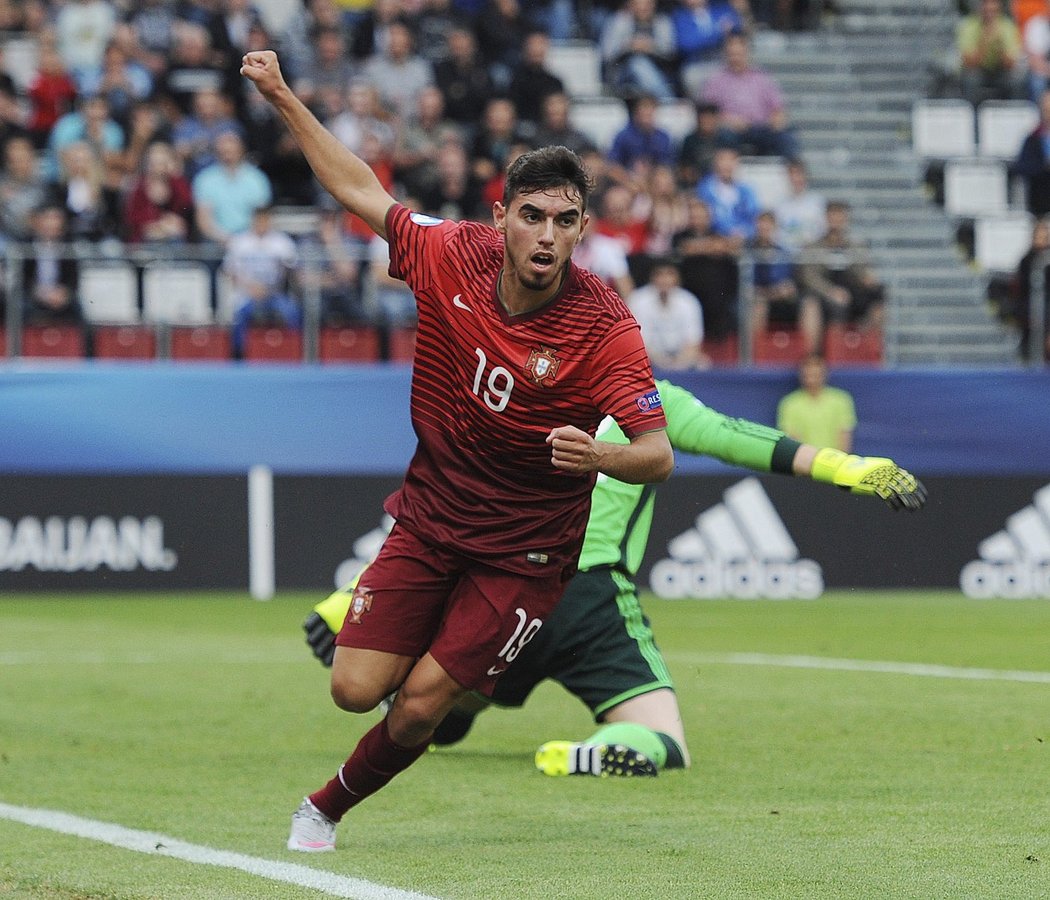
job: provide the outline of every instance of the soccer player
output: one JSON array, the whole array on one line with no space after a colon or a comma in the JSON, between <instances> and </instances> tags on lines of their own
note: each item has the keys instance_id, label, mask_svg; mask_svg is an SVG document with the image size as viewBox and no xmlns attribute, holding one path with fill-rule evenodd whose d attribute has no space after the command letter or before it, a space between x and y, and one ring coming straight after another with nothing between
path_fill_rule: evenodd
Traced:
<instances>
[{"instance_id":1,"label":"soccer player","mask_svg":"<svg viewBox=\"0 0 1050 900\"><path fill-rule=\"evenodd\" d=\"M334 850L336 825L349 810L411 765L427 749L436 726L468 690L486 695L557 604L579 558L594 483L599 473L631 483L659 482L669 477L674 464L660 400L638 326L619 297L595 277L573 265L570 258L587 222L588 177L579 157L562 147L543 148L520 156L508 170L502 202L493 204L494 227L471 222L452 222L414 213L387 194L368 165L342 145L292 93L271 50L246 53L240 71L280 113L326 191L390 244L390 274L405 281L415 294L419 320L409 408L418 444L401 488L387 500L386 509L397 523L356 588L336 642L330 687L335 704L348 711L369 712L394 690L398 693L387 715L365 735L332 780L306 798L293 815L288 848L308 852ZM596 440L594 432L607 414L628 434L628 444Z\"/></svg>"},{"instance_id":2,"label":"soccer player","mask_svg":"<svg viewBox=\"0 0 1050 900\"><path fill-rule=\"evenodd\" d=\"M655 491L647 486L626 484L611 478L597 479L578 573L537 635L521 652L488 698L465 697L435 731L434 744L451 744L465 736L476 714L490 702L519 708L536 685L550 677L587 704L600 728L583 742L549 741L536 754L536 766L547 775L656 775L659 769L689 766L689 757L674 688L632 584L644 554L652 521ZM672 447L685 452L703 454L759 471L807 477L861 494L879 497L895 509L917 510L926 502L925 488L909 473L887 458L862 457L798 442L773 428L726 416L704 405L688 391L667 381L658 381ZM304 624L312 651L324 662L330 663L333 641L348 607L349 595L344 588L317 605ZM626 440L613 421L607 419L598 433L604 441Z\"/></svg>"}]
</instances>

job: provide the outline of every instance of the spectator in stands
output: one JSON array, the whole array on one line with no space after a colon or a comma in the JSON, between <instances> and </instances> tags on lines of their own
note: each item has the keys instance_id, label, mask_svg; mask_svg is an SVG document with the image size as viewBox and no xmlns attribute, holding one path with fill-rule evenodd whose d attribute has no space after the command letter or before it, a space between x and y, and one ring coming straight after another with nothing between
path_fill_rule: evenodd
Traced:
<instances>
[{"instance_id":1,"label":"spectator in stands","mask_svg":"<svg viewBox=\"0 0 1050 900\"><path fill-rule=\"evenodd\" d=\"M352 35L350 52L353 60L362 61L381 51L386 42L387 30L392 23L402 18L402 3L398 0L375 0L370 9L365 10L363 14L349 29Z\"/></svg>"},{"instance_id":2,"label":"spectator in stands","mask_svg":"<svg viewBox=\"0 0 1050 900\"><path fill-rule=\"evenodd\" d=\"M393 329L413 326L418 319L414 294L402 280L392 277L389 273L390 260L388 242L375 234L369 244L369 274L374 287L375 314L379 324L387 334ZM419 204L413 203L410 208L417 208ZM407 197L405 203L411 202Z\"/></svg>"},{"instance_id":3,"label":"spectator in stands","mask_svg":"<svg viewBox=\"0 0 1050 900\"><path fill-rule=\"evenodd\" d=\"M649 238L648 215L647 205L640 194L621 184L614 183L605 192L600 201L597 214L589 225L591 229L618 241L630 259L644 255ZM643 279L636 277L636 282Z\"/></svg>"},{"instance_id":4,"label":"spectator in stands","mask_svg":"<svg viewBox=\"0 0 1050 900\"><path fill-rule=\"evenodd\" d=\"M578 129L572 126L570 119L571 101L567 94L560 91L548 95L544 98L541 115L534 139L536 146L565 146L583 157L597 152L597 148L591 139Z\"/></svg>"},{"instance_id":5,"label":"spectator in stands","mask_svg":"<svg viewBox=\"0 0 1050 900\"><path fill-rule=\"evenodd\" d=\"M524 46L532 30L532 26L519 0L488 0L477 17L475 23L475 30L481 51L496 89L502 92L508 91L512 76L520 67L523 60Z\"/></svg>"},{"instance_id":6,"label":"spectator in stands","mask_svg":"<svg viewBox=\"0 0 1050 900\"><path fill-rule=\"evenodd\" d=\"M86 241L94 243L108 239L119 239L122 229L122 214L119 184L109 177L104 164L90 144L84 141L77 141L62 147L57 194L64 208L69 236L73 241Z\"/></svg>"},{"instance_id":7,"label":"spectator in stands","mask_svg":"<svg viewBox=\"0 0 1050 900\"><path fill-rule=\"evenodd\" d=\"M437 188L439 180L438 159L440 149L446 140L463 141L462 128L444 118L444 99L437 86L431 85L422 89L418 95L414 112L397 132L392 159L396 178L404 187L407 193L420 198L431 193Z\"/></svg>"},{"instance_id":8,"label":"spectator in stands","mask_svg":"<svg viewBox=\"0 0 1050 900\"><path fill-rule=\"evenodd\" d=\"M135 103L130 112L127 127L127 136L122 162L122 167L126 175L135 178L140 171L147 148L153 143L159 141L172 143L172 124L177 125L181 118L174 113L175 107L161 95L157 95L154 100L146 100Z\"/></svg>"},{"instance_id":9,"label":"spectator in stands","mask_svg":"<svg viewBox=\"0 0 1050 900\"><path fill-rule=\"evenodd\" d=\"M192 115L193 96L206 86L224 96L234 98L242 95L240 79L223 66L214 47L208 29L201 24L185 21L177 21L174 27L174 45L172 49L167 70L159 84L167 95L171 96L184 115Z\"/></svg>"},{"instance_id":10,"label":"spectator in stands","mask_svg":"<svg viewBox=\"0 0 1050 900\"><path fill-rule=\"evenodd\" d=\"M712 168L715 151L722 145L719 135L719 110L716 104L702 100L696 102L696 129L685 136L678 154L678 176L683 185L694 189L700 179L709 175Z\"/></svg>"},{"instance_id":11,"label":"spectator in stands","mask_svg":"<svg viewBox=\"0 0 1050 900\"><path fill-rule=\"evenodd\" d=\"M85 90L85 85L98 78L106 46L109 42L116 24L116 16L113 4L104 0L70 0L58 10L55 20L55 33L58 51L68 72L72 75L80 90Z\"/></svg>"},{"instance_id":12,"label":"spectator in stands","mask_svg":"<svg viewBox=\"0 0 1050 900\"><path fill-rule=\"evenodd\" d=\"M77 87L64 65L60 56L51 41L41 39L36 70L27 87L27 96L30 106L27 128L38 150L46 147L52 130L58 120L72 109L77 96Z\"/></svg>"},{"instance_id":13,"label":"spectator in stands","mask_svg":"<svg viewBox=\"0 0 1050 900\"><path fill-rule=\"evenodd\" d=\"M600 35L599 49L603 65L603 81L624 96L645 93L662 100L672 99L676 93L674 74L676 55L674 27L669 16L657 10L656 0L626 0L621 9L606 20Z\"/></svg>"},{"instance_id":14,"label":"spectator in stands","mask_svg":"<svg viewBox=\"0 0 1050 900\"><path fill-rule=\"evenodd\" d=\"M798 157L798 143L793 129L789 124L786 106L780 86L772 76L751 64L749 43L746 36L734 33L726 37L723 50L724 66L704 82L699 99L716 105L719 109L719 137L721 142L737 147L741 152L758 155L777 155L789 160Z\"/></svg>"},{"instance_id":15,"label":"spectator in stands","mask_svg":"<svg viewBox=\"0 0 1050 900\"><path fill-rule=\"evenodd\" d=\"M147 69L131 57L123 44L115 38L107 46L104 53L102 64L94 75L86 76L82 81L85 94L101 94L106 98L112 117L125 128L134 104L147 98L152 91L153 79ZM125 35L131 32L126 25L119 25L118 32Z\"/></svg>"},{"instance_id":16,"label":"spectator in stands","mask_svg":"<svg viewBox=\"0 0 1050 900\"><path fill-rule=\"evenodd\" d=\"M231 330L231 347L236 358L243 356L248 330L253 327L276 326L298 329L302 327L302 310L300 304L289 292L290 277L297 264L297 251L291 236L274 227L271 207L262 206L252 211L250 229L230 236L222 265L223 271L230 280L236 296L236 304Z\"/></svg>"},{"instance_id":17,"label":"spectator in stands","mask_svg":"<svg viewBox=\"0 0 1050 900\"><path fill-rule=\"evenodd\" d=\"M673 167L665 165L659 165L652 168L646 185L639 197L647 206L647 239L644 251L651 256L667 256L671 254L674 236L687 227L689 219L689 193L678 189Z\"/></svg>"},{"instance_id":18,"label":"spectator in stands","mask_svg":"<svg viewBox=\"0 0 1050 900\"><path fill-rule=\"evenodd\" d=\"M738 178L739 152L731 147L720 147L714 155L712 172L700 181L695 192L707 205L711 212L713 231L732 240L737 251L754 236L755 224L759 209L757 195L752 187Z\"/></svg>"},{"instance_id":19,"label":"spectator in stands","mask_svg":"<svg viewBox=\"0 0 1050 900\"><path fill-rule=\"evenodd\" d=\"M17 90L9 76L0 76L0 155L9 141L15 138L29 138L29 132L26 126L26 116L19 101Z\"/></svg>"},{"instance_id":20,"label":"spectator in stands","mask_svg":"<svg viewBox=\"0 0 1050 900\"><path fill-rule=\"evenodd\" d=\"M747 245L754 263L752 278L751 329L755 335L764 333L771 322L791 328L802 327L804 333L812 333L812 328L820 323L808 323L808 327L800 325L800 298L795 273L794 254L778 240L779 229L776 214L768 209L758 215L755 238Z\"/></svg>"},{"instance_id":21,"label":"spectator in stands","mask_svg":"<svg viewBox=\"0 0 1050 900\"><path fill-rule=\"evenodd\" d=\"M1023 57L1021 37L1015 22L1003 12L1002 0L980 0L978 11L962 18L957 27L956 40L960 69L960 86L963 97L975 105L989 99L1017 99L1025 96Z\"/></svg>"},{"instance_id":22,"label":"spectator in stands","mask_svg":"<svg viewBox=\"0 0 1050 900\"><path fill-rule=\"evenodd\" d=\"M688 225L672 238L672 247L680 261L679 266L683 286L700 299L703 311L706 335L717 341L722 341L736 332L739 285L738 258L741 244L738 240L719 233L714 229L710 207L695 194L689 197Z\"/></svg>"},{"instance_id":23,"label":"spectator in stands","mask_svg":"<svg viewBox=\"0 0 1050 900\"><path fill-rule=\"evenodd\" d=\"M357 155L361 154L366 137L371 136L376 141L381 152L389 158L393 153L396 139L395 127L389 121L387 111L382 106L378 89L370 82L361 79L351 82L345 91L345 107L340 100L340 111L324 124L340 141Z\"/></svg>"},{"instance_id":24,"label":"spectator in stands","mask_svg":"<svg viewBox=\"0 0 1050 900\"><path fill-rule=\"evenodd\" d=\"M673 142L669 133L657 125L656 116L658 101L654 96L644 94L628 100L629 121L614 137L607 155L610 165L610 176L621 183L640 187L645 183L652 168L657 165L673 166L675 161Z\"/></svg>"},{"instance_id":25,"label":"spectator in stands","mask_svg":"<svg viewBox=\"0 0 1050 900\"><path fill-rule=\"evenodd\" d=\"M671 14L679 60L679 79L684 95L688 97L697 97L704 82L717 71L720 65L725 37L731 33L742 33L745 29L745 24L739 13L728 0L679 0Z\"/></svg>"},{"instance_id":26,"label":"spectator in stands","mask_svg":"<svg viewBox=\"0 0 1050 900\"><path fill-rule=\"evenodd\" d=\"M513 71L513 75L509 83L508 94L523 121L538 124L542 118L543 109L546 99L552 94L564 92L564 83L546 67L550 48L550 39L544 31L532 30L526 34L522 45L521 60Z\"/></svg>"},{"instance_id":27,"label":"spectator in stands","mask_svg":"<svg viewBox=\"0 0 1050 900\"><path fill-rule=\"evenodd\" d=\"M61 206L47 202L35 210L31 217L31 243L29 252L22 260L23 322L29 324L83 323L83 315L77 294L79 269L76 258L64 248L67 237L65 214Z\"/></svg>"},{"instance_id":28,"label":"spectator in stands","mask_svg":"<svg viewBox=\"0 0 1050 900\"><path fill-rule=\"evenodd\" d=\"M305 59L293 84L296 94L323 119L335 114L332 97L341 97L354 77L355 68L347 57L344 33L339 27L326 26L318 29L315 35L314 52L312 56Z\"/></svg>"},{"instance_id":29,"label":"spectator in stands","mask_svg":"<svg viewBox=\"0 0 1050 900\"><path fill-rule=\"evenodd\" d=\"M275 204L309 206L319 202L320 187L296 142L283 120L272 106L261 97L258 91L252 90L246 97L244 119L247 147L251 157L271 183Z\"/></svg>"},{"instance_id":30,"label":"spectator in stands","mask_svg":"<svg viewBox=\"0 0 1050 900\"><path fill-rule=\"evenodd\" d=\"M243 135L243 128L234 116L230 102L212 87L205 87L193 94L191 114L185 117L173 127L172 138L173 144L181 160L187 176L191 179L201 170L215 162L215 141L218 135L227 131L235 131Z\"/></svg>"},{"instance_id":31,"label":"spectator in stands","mask_svg":"<svg viewBox=\"0 0 1050 900\"><path fill-rule=\"evenodd\" d=\"M217 161L197 174L191 183L197 232L205 240L225 245L232 235L250 228L253 210L271 205L272 199L272 187L263 172L246 159L243 139L236 131L226 131L217 137L215 143Z\"/></svg>"},{"instance_id":32,"label":"spectator in stands","mask_svg":"<svg viewBox=\"0 0 1050 900\"><path fill-rule=\"evenodd\" d=\"M1032 101L1038 103L1041 96L1050 84L1050 0L1042 0L1042 8L1038 13L1031 16L1023 27L1022 40L1027 66L1028 94Z\"/></svg>"},{"instance_id":33,"label":"spectator in stands","mask_svg":"<svg viewBox=\"0 0 1050 900\"><path fill-rule=\"evenodd\" d=\"M260 10L252 0L222 0L221 7L221 18L233 56L237 59L250 49L256 49L249 46L251 41L251 34L253 30L262 26L262 18ZM266 48L273 46L267 42Z\"/></svg>"},{"instance_id":34,"label":"spectator in stands","mask_svg":"<svg viewBox=\"0 0 1050 900\"><path fill-rule=\"evenodd\" d=\"M451 30L448 36L449 57L435 65L435 80L444 97L447 116L462 127L470 136L482 117L489 100L494 95L494 88L487 67L478 51L476 38L469 28L460 26Z\"/></svg>"},{"instance_id":35,"label":"spectator in stands","mask_svg":"<svg viewBox=\"0 0 1050 900\"><path fill-rule=\"evenodd\" d=\"M366 251L366 245L348 235L342 227L342 211L338 209L326 209L321 212L316 233L305 236L301 245L302 264L299 274L299 283L306 298L315 290L319 298L322 324L332 326L367 323L371 317L365 305L361 282L361 262Z\"/></svg>"},{"instance_id":36,"label":"spectator in stands","mask_svg":"<svg viewBox=\"0 0 1050 900\"><path fill-rule=\"evenodd\" d=\"M28 137L12 137L3 148L4 165L0 180L0 235L8 240L23 241L29 239L32 232L33 212L44 204L49 196L49 188L41 173L34 148Z\"/></svg>"},{"instance_id":37,"label":"spectator in stands","mask_svg":"<svg viewBox=\"0 0 1050 900\"><path fill-rule=\"evenodd\" d=\"M415 52L413 34L403 22L393 22L388 29L384 52L371 56L363 66L362 77L376 89L380 100L387 111L400 121L407 119L414 110L419 91L435 82L431 63Z\"/></svg>"},{"instance_id":38,"label":"spectator in stands","mask_svg":"<svg viewBox=\"0 0 1050 900\"><path fill-rule=\"evenodd\" d=\"M1050 91L1044 91L1039 100L1040 121L1036 128L1024 139L1018 155L1011 168L1012 173L1022 179L1025 187L1025 200L1027 210L1039 219L1050 213L1050 127Z\"/></svg>"},{"instance_id":39,"label":"spectator in stands","mask_svg":"<svg viewBox=\"0 0 1050 900\"><path fill-rule=\"evenodd\" d=\"M631 275L626 251L620 242L591 228L586 228L572 255L573 261L579 266L586 269L600 278L611 287L625 300L634 289L634 281Z\"/></svg>"},{"instance_id":40,"label":"spectator in stands","mask_svg":"<svg viewBox=\"0 0 1050 900\"><path fill-rule=\"evenodd\" d=\"M681 286L678 267L673 259L663 257L654 261L650 274L650 282L632 291L627 299L628 306L639 324L646 349L654 367L668 371L683 371L709 367L710 363L701 348L704 333L702 308L699 299Z\"/></svg>"},{"instance_id":41,"label":"spectator in stands","mask_svg":"<svg viewBox=\"0 0 1050 900\"><path fill-rule=\"evenodd\" d=\"M776 205L777 239L787 250L796 252L806 245L818 240L823 234L826 224L826 200L824 196L810 187L807 168L801 159L787 163L787 173L790 189L788 196Z\"/></svg>"},{"instance_id":42,"label":"spectator in stands","mask_svg":"<svg viewBox=\"0 0 1050 900\"><path fill-rule=\"evenodd\" d=\"M484 184L505 170L511 148L516 144L532 142L532 130L525 124L519 122L513 102L503 97L493 97L486 105L480 127L471 143L470 152L474 174L478 181Z\"/></svg>"},{"instance_id":43,"label":"spectator in stands","mask_svg":"<svg viewBox=\"0 0 1050 900\"><path fill-rule=\"evenodd\" d=\"M452 219L470 219L484 221L491 217L491 207L486 208L483 202L483 184L472 169L470 158L463 144L458 139L449 139L442 142L437 155L437 182L430 192L419 195L420 208L430 213Z\"/></svg>"},{"instance_id":44,"label":"spectator in stands","mask_svg":"<svg viewBox=\"0 0 1050 900\"><path fill-rule=\"evenodd\" d=\"M851 451L857 421L854 400L847 391L827 385L827 365L822 355L815 352L805 355L799 366L800 387L785 396L778 405L777 427L795 440L805 443L813 443L821 447L831 447L847 453Z\"/></svg>"},{"instance_id":45,"label":"spectator in stands","mask_svg":"<svg viewBox=\"0 0 1050 900\"><path fill-rule=\"evenodd\" d=\"M169 56L174 43L174 32L176 20L173 5L167 0L139 0L128 14L128 22L134 33L141 51L140 61L148 70L154 79L160 78L166 70Z\"/></svg>"},{"instance_id":46,"label":"spectator in stands","mask_svg":"<svg viewBox=\"0 0 1050 900\"><path fill-rule=\"evenodd\" d=\"M182 172L178 157L173 146L164 142L154 142L146 151L142 171L129 193L124 212L125 237L130 243L183 244L191 239L193 226L193 205L190 184Z\"/></svg>"},{"instance_id":47,"label":"spectator in stands","mask_svg":"<svg viewBox=\"0 0 1050 900\"><path fill-rule=\"evenodd\" d=\"M298 84L314 57L317 36L325 29L334 29L342 33L348 51L347 31L343 23L339 8L333 0L305 0L291 11L278 40L283 68L287 72L292 84Z\"/></svg>"},{"instance_id":48,"label":"spectator in stands","mask_svg":"<svg viewBox=\"0 0 1050 900\"><path fill-rule=\"evenodd\" d=\"M1037 342L1043 346L1043 358L1050 361L1050 264L1050 220L1041 217L1034 222L1031 245L1019 262L1011 286L1011 293L1014 299L1013 309L1002 311L1003 318L1014 323L1019 329L1019 353L1024 360L1031 361L1032 353L1032 322L1033 276L1038 266L1042 268L1042 277L1037 280L1035 301L1042 302L1042 313L1043 339Z\"/></svg>"},{"instance_id":49,"label":"spectator in stands","mask_svg":"<svg viewBox=\"0 0 1050 900\"><path fill-rule=\"evenodd\" d=\"M448 56L448 45L447 36L451 29L463 25L469 25L469 18L462 13L451 0L413 0L412 4L406 3L402 4L401 16L409 25L413 33L417 52L432 66ZM517 29L514 36L520 36L521 30Z\"/></svg>"},{"instance_id":50,"label":"spectator in stands","mask_svg":"<svg viewBox=\"0 0 1050 900\"><path fill-rule=\"evenodd\" d=\"M45 176L51 179L58 178L61 155L69 144L83 141L90 145L105 166L123 166L122 155L125 143L124 130L110 115L108 103L104 96L85 96L80 99L76 110L66 114L57 121L48 140L48 149L43 161Z\"/></svg>"},{"instance_id":51,"label":"spectator in stands","mask_svg":"<svg viewBox=\"0 0 1050 900\"><path fill-rule=\"evenodd\" d=\"M869 250L863 242L854 238L850 230L850 208L846 202L830 201L826 208L826 231L820 240L805 247L800 257L798 276L803 297L799 320L800 327L804 328L809 350L815 351L822 346L822 326L828 322L843 322L860 328L882 330L885 307L885 288L872 268ZM807 304L815 304L816 309L805 309Z\"/></svg>"}]
</instances>

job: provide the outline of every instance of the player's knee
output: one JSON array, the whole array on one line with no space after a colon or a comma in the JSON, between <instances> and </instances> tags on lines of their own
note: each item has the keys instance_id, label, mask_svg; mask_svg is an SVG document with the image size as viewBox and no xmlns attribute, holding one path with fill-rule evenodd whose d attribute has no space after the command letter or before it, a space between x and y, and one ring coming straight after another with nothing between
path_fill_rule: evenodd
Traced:
<instances>
[{"instance_id":1,"label":"player's knee","mask_svg":"<svg viewBox=\"0 0 1050 900\"><path fill-rule=\"evenodd\" d=\"M347 712L362 713L368 712L376 708L387 695L388 691L382 686L355 678L353 673L333 672L330 689L332 698L337 707Z\"/></svg>"}]
</instances>

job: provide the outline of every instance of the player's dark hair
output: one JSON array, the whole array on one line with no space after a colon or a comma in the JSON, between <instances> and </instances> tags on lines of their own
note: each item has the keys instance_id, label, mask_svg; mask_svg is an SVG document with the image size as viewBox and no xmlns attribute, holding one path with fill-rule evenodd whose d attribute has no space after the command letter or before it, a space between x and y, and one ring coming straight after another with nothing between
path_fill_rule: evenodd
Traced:
<instances>
[{"instance_id":1,"label":"player's dark hair","mask_svg":"<svg viewBox=\"0 0 1050 900\"><path fill-rule=\"evenodd\" d=\"M579 193L583 212L587 207L587 202L594 185L579 155L564 146L548 146L522 153L509 167L504 187L503 204L509 206L511 199L519 194L556 189L570 188Z\"/></svg>"}]
</instances>

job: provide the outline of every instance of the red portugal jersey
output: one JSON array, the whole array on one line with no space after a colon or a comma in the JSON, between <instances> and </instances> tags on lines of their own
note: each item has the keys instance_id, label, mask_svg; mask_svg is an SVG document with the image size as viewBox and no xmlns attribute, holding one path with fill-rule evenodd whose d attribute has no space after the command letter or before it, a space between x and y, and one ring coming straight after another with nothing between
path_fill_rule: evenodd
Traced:
<instances>
[{"instance_id":1,"label":"red portugal jersey","mask_svg":"<svg viewBox=\"0 0 1050 900\"><path fill-rule=\"evenodd\" d=\"M395 204L386 216L392 276L403 279L416 295L419 323L411 390L411 418L419 443L400 490L387 500L387 512L420 537L491 565L527 574L541 574L576 562L582 542L595 475L573 475L554 468L546 438L554 427L572 425L593 435L605 414L613 416L629 437L666 426L640 330L624 303L600 279L573 265L558 296L538 311L510 317L496 297L496 282L504 257L504 238L490 225L436 219Z\"/></svg>"}]
</instances>

